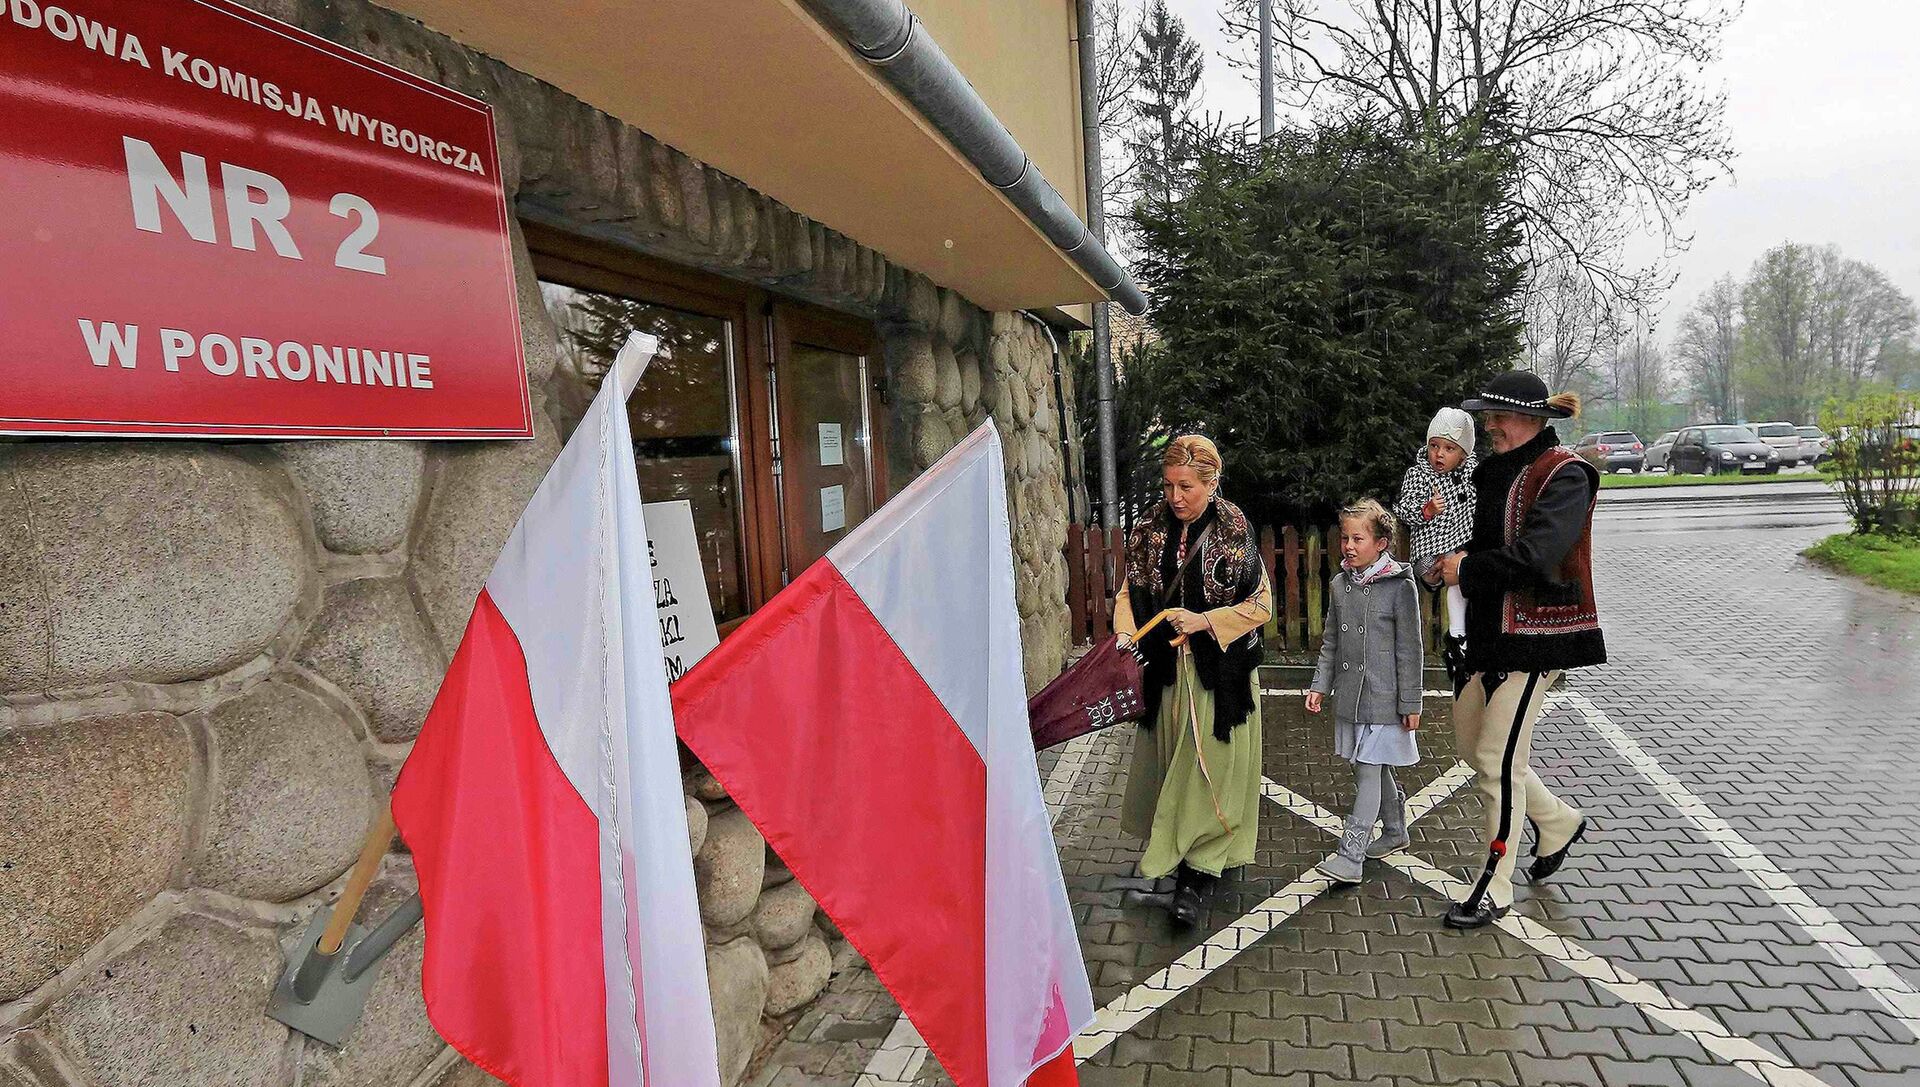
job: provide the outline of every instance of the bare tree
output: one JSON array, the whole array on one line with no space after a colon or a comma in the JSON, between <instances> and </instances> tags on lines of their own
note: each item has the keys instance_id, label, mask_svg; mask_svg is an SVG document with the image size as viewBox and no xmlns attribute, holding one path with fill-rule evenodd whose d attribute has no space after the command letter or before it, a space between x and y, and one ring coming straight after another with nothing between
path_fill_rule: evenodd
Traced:
<instances>
[{"instance_id":1,"label":"bare tree","mask_svg":"<svg viewBox=\"0 0 1920 1087\"><path fill-rule=\"evenodd\" d=\"M1736 379L1736 362L1739 337L1741 289L1731 274L1726 274L1712 284L1682 317L1675 343L1675 350L1694 397L1710 409L1716 419L1732 421L1739 418L1738 387Z\"/></svg>"},{"instance_id":2,"label":"bare tree","mask_svg":"<svg viewBox=\"0 0 1920 1087\"><path fill-rule=\"evenodd\" d=\"M1614 386L1628 426L1637 434L1647 437L1662 425L1661 411L1670 386L1670 371L1666 355L1649 329L1641 328L1629 337L1614 354L1611 366Z\"/></svg>"},{"instance_id":3,"label":"bare tree","mask_svg":"<svg viewBox=\"0 0 1920 1087\"><path fill-rule=\"evenodd\" d=\"M1095 61L1096 86L1095 100L1103 169L1104 203L1108 247L1121 258L1129 247L1127 211L1137 197L1137 162L1127 145L1137 118L1134 97L1140 81L1136 54L1140 40L1142 21L1140 12L1119 0L1091 0L1097 55Z\"/></svg>"},{"instance_id":4,"label":"bare tree","mask_svg":"<svg viewBox=\"0 0 1920 1087\"><path fill-rule=\"evenodd\" d=\"M1526 365L1553 389L1564 390L1594 379L1616 345L1620 332L1612 312L1587 279L1566 262L1558 262L1534 274L1524 301Z\"/></svg>"},{"instance_id":5,"label":"bare tree","mask_svg":"<svg viewBox=\"0 0 1920 1087\"><path fill-rule=\"evenodd\" d=\"M1881 361L1913 337L1916 324L1915 304L1877 268L1864 262L1846 258L1836 246L1828 245L1813 252L1815 284L1810 321L1809 349L1817 358L1833 391L1856 396L1867 381L1887 380Z\"/></svg>"},{"instance_id":6,"label":"bare tree","mask_svg":"<svg viewBox=\"0 0 1920 1087\"><path fill-rule=\"evenodd\" d=\"M1536 269L1564 259L1624 309L1649 309L1668 282L1652 267L1630 267L1623 244L1647 219L1660 223L1669 251L1685 246L1677 222L1692 197L1731 166L1732 150L1724 125L1724 94L1705 86L1701 73L1718 55L1722 33L1739 10L1740 0L1276 0L1277 65L1295 106L1387 115L1426 138L1503 151L1515 159L1518 176L1512 202ZM1244 40L1255 32L1257 0L1227 0L1228 33Z\"/></svg>"}]
</instances>

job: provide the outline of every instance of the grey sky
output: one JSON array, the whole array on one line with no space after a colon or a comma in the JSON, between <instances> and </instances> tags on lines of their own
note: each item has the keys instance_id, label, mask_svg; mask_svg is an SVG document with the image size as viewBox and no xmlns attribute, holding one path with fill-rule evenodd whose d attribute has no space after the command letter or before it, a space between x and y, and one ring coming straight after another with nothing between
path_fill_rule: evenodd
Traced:
<instances>
[{"instance_id":1,"label":"grey sky","mask_svg":"<svg viewBox=\"0 0 1920 1087\"><path fill-rule=\"evenodd\" d=\"M1709 76L1723 81L1728 95L1727 121L1738 153L1734 175L1697 197L1681 229L1693 236L1691 247L1670 260L1678 279L1660 326L1668 334L1680 311L1723 271L1742 275L1765 249L1786 239L1811 244L1836 243L1848 255L1880 266L1907 294L1920 300L1920 89L1912 72L1920 47L1920 4L1902 0L1751 0L1727 35L1722 63ZM1249 74L1231 68L1220 54L1228 45L1221 25L1219 0L1167 0L1207 49L1203 107L1236 118L1257 116L1257 88ZM1659 255L1655 234L1640 247L1641 260Z\"/></svg>"}]
</instances>

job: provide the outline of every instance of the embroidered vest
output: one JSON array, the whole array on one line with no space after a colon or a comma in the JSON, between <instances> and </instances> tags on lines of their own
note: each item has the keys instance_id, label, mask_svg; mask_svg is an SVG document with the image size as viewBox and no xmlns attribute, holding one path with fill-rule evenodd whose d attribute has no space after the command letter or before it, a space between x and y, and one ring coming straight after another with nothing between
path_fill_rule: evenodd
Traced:
<instances>
[{"instance_id":1,"label":"embroidered vest","mask_svg":"<svg viewBox=\"0 0 1920 1087\"><path fill-rule=\"evenodd\" d=\"M1597 487L1589 503L1580 536L1561 563L1554 586L1536 590L1508 592L1505 599L1500 631L1507 635L1551 635L1600 630L1591 569L1592 545L1592 518L1598 495ZM1590 472L1589 467L1563 445L1547 450L1518 474L1510 488L1505 507L1504 534L1506 544L1513 545L1530 511L1550 481L1562 471Z\"/></svg>"}]
</instances>

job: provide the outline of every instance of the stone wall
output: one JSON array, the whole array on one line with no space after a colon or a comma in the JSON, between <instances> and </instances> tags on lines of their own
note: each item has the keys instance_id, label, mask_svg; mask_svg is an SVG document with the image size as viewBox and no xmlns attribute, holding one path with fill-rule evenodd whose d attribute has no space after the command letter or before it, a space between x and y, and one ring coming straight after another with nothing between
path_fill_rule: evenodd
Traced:
<instances>
[{"instance_id":1,"label":"stone wall","mask_svg":"<svg viewBox=\"0 0 1920 1087\"><path fill-rule=\"evenodd\" d=\"M534 441L484 444L376 443L17 442L0 445L0 1038L0 1086L13 1087L477 1085L487 1081L434 1036L419 998L420 930L389 956L361 1026L342 1050L306 1041L261 1014L280 961L277 940L337 895L370 815L405 757L496 551L573 424L581 390L559 357L523 240L515 233L515 260L537 431ZM1049 341L1019 314L990 314L637 131L401 17L355 0L276 0L257 7L344 44L496 104L507 188L524 214L876 320L885 346L894 480L924 469L990 414L1005 441L1029 685L1056 673L1066 649L1063 462ZM723 1063L731 1084L847 958L828 924L713 780L697 768L687 778L689 817ZM414 888L407 855L388 854L367 910L382 913Z\"/></svg>"}]
</instances>

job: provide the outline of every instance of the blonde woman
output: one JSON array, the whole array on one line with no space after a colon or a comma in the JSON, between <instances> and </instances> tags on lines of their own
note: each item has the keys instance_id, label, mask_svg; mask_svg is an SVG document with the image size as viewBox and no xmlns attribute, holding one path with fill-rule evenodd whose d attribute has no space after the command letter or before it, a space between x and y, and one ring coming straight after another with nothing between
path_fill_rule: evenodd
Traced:
<instances>
[{"instance_id":1,"label":"blonde woman","mask_svg":"<svg viewBox=\"0 0 1920 1087\"><path fill-rule=\"evenodd\" d=\"M1176 923L1190 926L1198 920L1203 895L1221 873L1254 860L1261 792L1261 728L1256 673L1262 654L1260 628L1272 614L1271 586L1245 514L1220 495L1222 463L1218 448L1205 437L1190 434L1171 441L1163 457L1164 500L1134 532L1128 547L1126 580L1116 599L1116 626L1124 643L1157 613L1170 609L1170 617L1141 640L1147 713L1137 734L1122 811L1122 830L1146 842L1138 870L1148 878L1176 876L1169 910Z\"/></svg>"}]
</instances>

